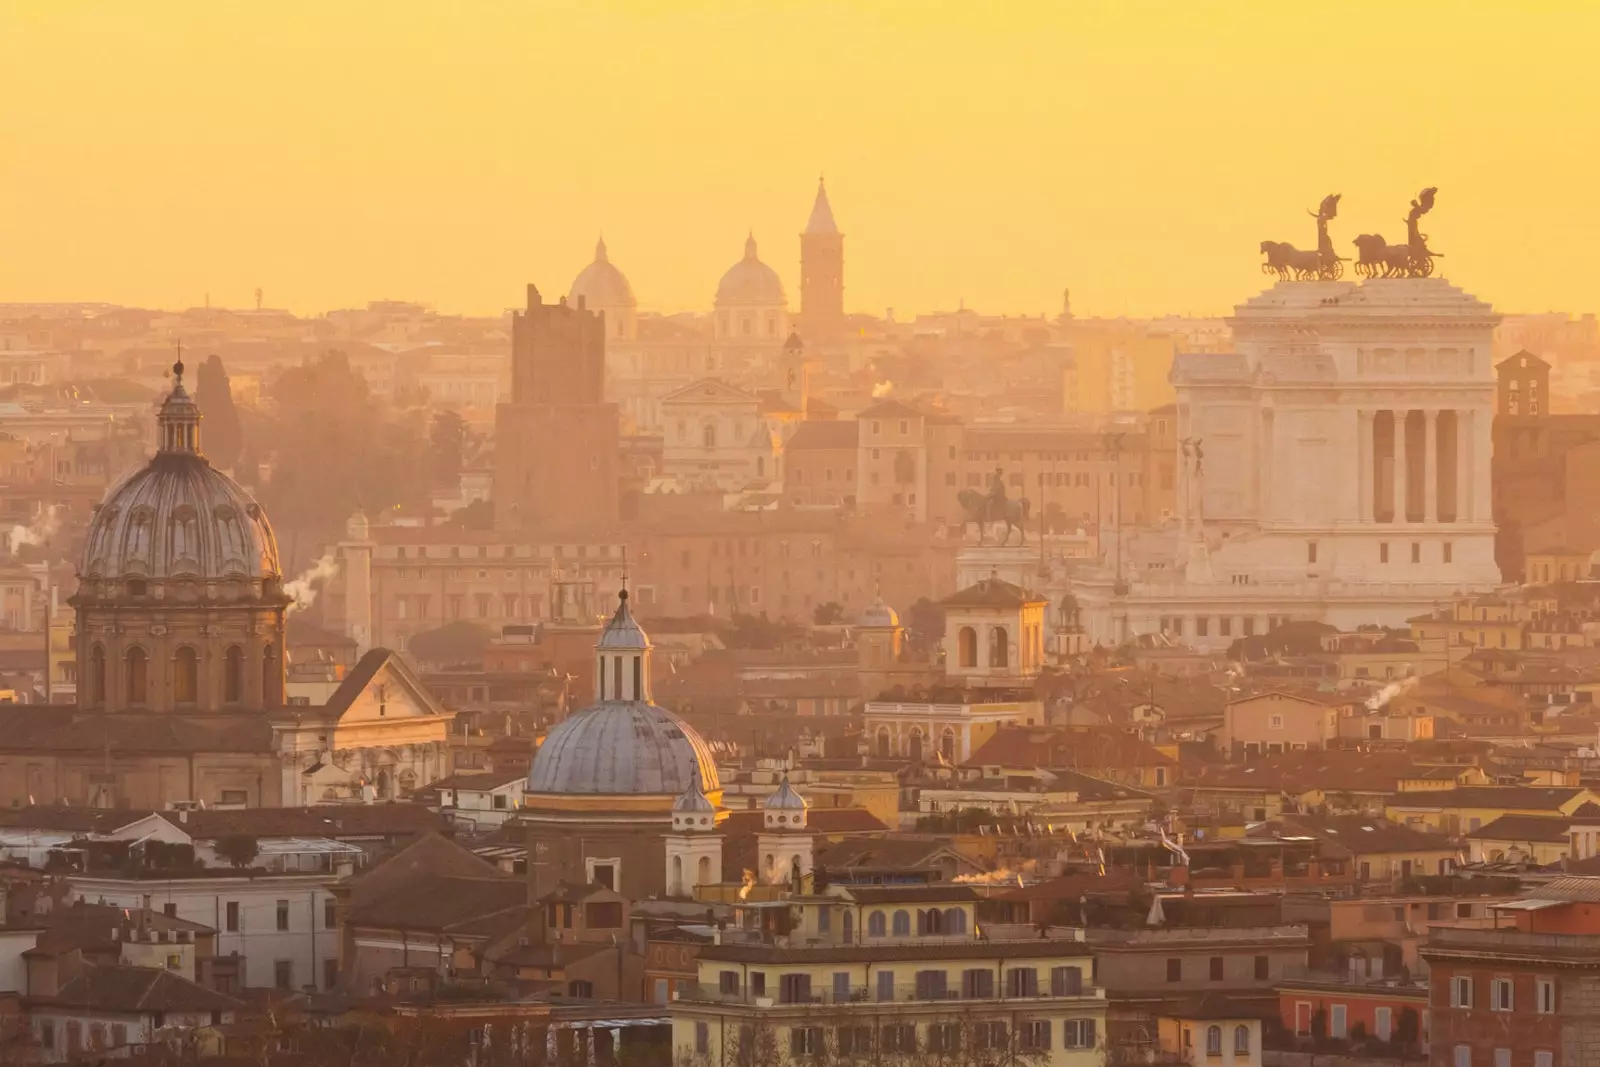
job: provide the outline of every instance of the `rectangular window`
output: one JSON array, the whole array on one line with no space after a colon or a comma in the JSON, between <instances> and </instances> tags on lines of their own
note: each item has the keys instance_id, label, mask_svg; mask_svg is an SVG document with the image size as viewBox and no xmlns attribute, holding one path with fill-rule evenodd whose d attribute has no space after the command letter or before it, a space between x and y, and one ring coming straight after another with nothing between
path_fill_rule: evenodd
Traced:
<instances>
[{"instance_id":1,"label":"rectangular window","mask_svg":"<svg viewBox=\"0 0 1600 1067\"><path fill-rule=\"evenodd\" d=\"M1307 541L1307 564L1316 564L1318 560L1318 543L1315 541Z\"/></svg>"},{"instance_id":2,"label":"rectangular window","mask_svg":"<svg viewBox=\"0 0 1600 1067\"><path fill-rule=\"evenodd\" d=\"M1553 1052L1544 1050L1537 1050L1534 1054L1534 1067L1554 1067L1553 1056Z\"/></svg>"},{"instance_id":3,"label":"rectangular window","mask_svg":"<svg viewBox=\"0 0 1600 1067\"><path fill-rule=\"evenodd\" d=\"M822 1047L822 1030L817 1027L792 1027L790 1033L790 1050L791 1056L813 1056L818 1054Z\"/></svg>"},{"instance_id":4,"label":"rectangular window","mask_svg":"<svg viewBox=\"0 0 1600 1067\"><path fill-rule=\"evenodd\" d=\"M1513 1008L1513 986L1510 978L1497 978L1491 981L1491 1010L1499 1012L1511 1012Z\"/></svg>"},{"instance_id":5,"label":"rectangular window","mask_svg":"<svg viewBox=\"0 0 1600 1067\"><path fill-rule=\"evenodd\" d=\"M1169 958L1166 962L1166 978L1169 983L1176 983L1182 981L1182 962L1181 958Z\"/></svg>"},{"instance_id":6,"label":"rectangular window","mask_svg":"<svg viewBox=\"0 0 1600 1067\"><path fill-rule=\"evenodd\" d=\"M911 1025L896 1024L884 1026L882 1030L882 1040L883 1050L889 1052L915 1052L917 1047L915 1026Z\"/></svg>"},{"instance_id":7,"label":"rectangular window","mask_svg":"<svg viewBox=\"0 0 1600 1067\"><path fill-rule=\"evenodd\" d=\"M274 980L275 988L279 990L291 990L293 986L293 960L277 960L274 965Z\"/></svg>"},{"instance_id":8,"label":"rectangular window","mask_svg":"<svg viewBox=\"0 0 1600 1067\"><path fill-rule=\"evenodd\" d=\"M1442 542L1442 559L1444 563L1451 563L1453 560L1453 543L1449 541Z\"/></svg>"},{"instance_id":9,"label":"rectangular window","mask_svg":"<svg viewBox=\"0 0 1600 1067\"><path fill-rule=\"evenodd\" d=\"M1473 997L1472 978L1463 976L1456 976L1451 978L1451 995L1450 1006L1456 1008L1471 1008L1473 1004Z\"/></svg>"},{"instance_id":10,"label":"rectangular window","mask_svg":"<svg viewBox=\"0 0 1600 1067\"><path fill-rule=\"evenodd\" d=\"M894 973L890 971L878 971L877 976L877 1001L882 1002L889 1002L894 1000Z\"/></svg>"},{"instance_id":11,"label":"rectangular window","mask_svg":"<svg viewBox=\"0 0 1600 1067\"><path fill-rule=\"evenodd\" d=\"M1411 542L1411 563L1421 563L1421 547L1420 542Z\"/></svg>"},{"instance_id":12,"label":"rectangular window","mask_svg":"<svg viewBox=\"0 0 1600 1067\"><path fill-rule=\"evenodd\" d=\"M1035 968L1019 968L1011 968L1006 972L1007 986L1007 997L1036 997L1038 993L1038 974Z\"/></svg>"},{"instance_id":13,"label":"rectangular window","mask_svg":"<svg viewBox=\"0 0 1600 1067\"><path fill-rule=\"evenodd\" d=\"M1082 994L1082 973L1081 968L1073 966L1052 967L1051 974L1051 996L1077 996Z\"/></svg>"},{"instance_id":14,"label":"rectangular window","mask_svg":"<svg viewBox=\"0 0 1600 1067\"><path fill-rule=\"evenodd\" d=\"M749 990L751 995L757 997L765 996L767 992L766 985L766 973L757 971L759 972L752 972L749 977Z\"/></svg>"},{"instance_id":15,"label":"rectangular window","mask_svg":"<svg viewBox=\"0 0 1600 1067\"><path fill-rule=\"evenodd\" d=\"M1329 1037L1337 1039L1344 1039L1347 1035L1347 1006L1343 1004L1336 1004L1331 1006L1329 1014Z\"/></svg>"},{"instance_id":16,"label":"rectangular window","mask_svg":"<svg viewBox=\"0 0 1600 1067\"><path fill-rule=\"evenodd\" d=\"M833 998L836 1003L847 1002L850 998L850 972L834 972L832 978L832 988Z\"/></svg>"},{"instance_id":17,"label":"rectangular window","mask_svg":"<svg viewBox=\"0 0 1600 1067\"><path fill-rule=\"evenodd\" d=\"M869 1055L873 1047L872 1035L874 1031L869 1027L851 1027L841 1026L836 1029L836 1039L838 1051L842 1056Z\"/></svg>"},{"instance_id":18,"label":"rectangular window","mask_svg":"<svg viewBox=\"0 0 1600 1067\"><path fill-rule=\"evenodd\" d=\"M1511 1067L1512 1058L1510 1049L1506 1048L1496 1048L1494 1051L1494 1067Z\"/></svg>"},{"instance_id":19,"label":"rectangular window","mask_svg":"<svg viewBox=\"0 0 1600 1067\"><path fill-rule=\"evenodd\" d=\"M1389 563L1389 546L1387 542L1379 542L1379 563Z\"/></svg>"},{"instance_id":20,"label":"rectangular window","mask_svg":"<svg viewBox=\"0 0 1600 1067\"><path fill-rule=\"evenodd\" d=\"M706 1055L710 1053L709 1030L709 1024L705 1021L696 1021L695 1026L695 1045L696 1053L700 1055Z\"/></svg>"},{"instance_id":21,"label":"rectangular window","mask_svg":"<svg viewBox=\"0 0 1600 1067\"><path fill-rule=\"evenodd\" d=\"M724 996L731 995L737 995L740 991L740 976L738 971L719 971L719 993Z\"/></svg>"},{"instance_id":22,"label":"rectangular window","mask_svg":"<svg viewBox=\"0 0 1600 1067\"><path fill-rule=\"evenodd\" d=\"M1246 637L1253 636L1255 632L1255 620L1253 616L1245 616L1242 620L1242 634Z\"/></svg>"},{"instance_id":23,"label":"rectangular window","mask_svg":"<svg viewBox=\"0 0 1600 1067\"><path fill-rule=\"evenodd\" d=\"M324 989L331 991L337 987L339 976L339 964L337 958L330 957L323 960L324 968Z\"/></svg>"},{"instance_id":24,"label":"rectangular window","mask_svg":"<svg viewBox=\"0 0 1600 1067\"><path fill-rule=\"evenodd\" d=\"M1070 1049L1091 1049L1097 1046L1096 1023L1095 1019L1069 1019L1064 1022L1064 1047Z\"/></svg>"},{"instance_id":25,"label":"rectangular window","mask_svg":"<svg viewBox=\"0 0 1600 1067\"><path fill-rule=\"evenodd\" d=\"M1020 1027L1021 1046L1025 1049L1037 1051L1051 1049L1051 1023L1047 1021L1024 1021Z\"/></svg>"},{"instance_id":26,"label":"rectangular window","mask_svg":"<svg viewBox=\"0 0 1600 1067\"><path fill-rule=\"evenodd\" d=\"M961 1025L957 1023L933 1023L927 1027L927 1049L931 1052L951 1053L961 1051Z\"/></svg>"},{"instance_id":27,"label":"rectangular window","mask_svg":"<svg viewBox=\"0 0 1600 1067\"><path fill-rule=\"evenodd\" d=\"M167 902L163 904L163 914L167 917L176 917L177 913L177 904L174 902Z\"/></svg>"},{"instance_id":28,"label":"rectangular window","mask_svg":"<svg viewBox=\"0 0 1600 1067\"><path fill-rule=\"evenodd\" d=\"M1231 636L1231 628L1232 618L1228 616L1219 617L1219 624L1218 631L1220 637L1227 637Z\"/></svg>"},{"instance_id":29,"label":"rectangular window","mask_svg":"<svg viewBox=\"0 0 1600 1067\"><path fill-rule=\"evenodd\" d=\"M289 931L289 900L279 899L276 905L276 929L281 932Z\"/></svg>"},{"instance_id":30,"label":"rectangular window","mask_svg":"<svg viewBox=\"0 0 1600 1067\"><path fill-rule=\"evenodd\" d=\"M807 974L787 974L780 976L779 989L779 1002L785 1004L805 1004L811 1002L811 976Z\"/></svg>"},{"instance_id":31,"label":"rectangular window","mask_svg":"<svg viewBox=\"0 0 1600 1067\"><path fill-rule=\"evenodd\" d=\"M240 904L236 901L227 901L225 909L225 928L227 932L239 932L241 928Z\"/></svg>"},{"instance_id":32,"label":"rectangular window","mask_svg":"<svg viewBox=\"0 0 1600 1067\"><path fill-rule=\"evenodd\" d=\"M1224 961L1222 957L1211 957L1209 960L1209 977L1211 981L1222 981L1224 974Z\"/></svg>"},{"instance_id":33,"label":"rectangular window","mask_svg":"<svg viewBox=\"0 0 1600 1067\"><path fill-rule=\"evenodd\" d=\"M1210 620L1208 616L1198 616L1195 623L1197 636L1202 637L1208 636Z\"/></svg>"},{"instance_id":34,"label":"rectangular window","mask_svg":"<svg viewBox=\"0 0 1600 1067\"><path fill-rule=\"evenodd\" d=\"M1535 984L1535 1011L1539 1014L1554 1014L1556 1010L1556 987L1554 979L1544 978L1538 978Z\"/></svg>"},{"instance_id":35,"label":"rectangular window","mask_svg":"<svg viewBox=\"0 0 1600 1067\"><path fill-rule=\"evenodd\" d=\"M962 981L962 999L990 999L994 998L995 974L991 969L970 969L963 972Z\"/></svg>"},{"instance_id":36,"label":"rectangular window","mask_svg":"<svg viewBox=\"0 0 1600 1067\"><path fill-rule=\"evenodd\" d=\"M1268 980L1270 976L1269 957L1263 955L1254 957L1254 979L1263 981Z\"/></svg>"}]
</instances>

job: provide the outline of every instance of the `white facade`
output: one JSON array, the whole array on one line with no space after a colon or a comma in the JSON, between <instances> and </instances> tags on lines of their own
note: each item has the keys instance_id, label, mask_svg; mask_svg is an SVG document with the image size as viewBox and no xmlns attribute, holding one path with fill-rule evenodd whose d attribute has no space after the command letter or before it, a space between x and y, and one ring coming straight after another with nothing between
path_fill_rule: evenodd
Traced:
<instances>
[{"instance_id":1,"label":"white facade","mask_svg":"<svg viewBox=\"0 0 1600 1067\"><path fill-rule=\"evenodd\" d=\"M1490 306L1438 278L1327 282L1281 282L1238 307L1231 320L1236 352L1180 355L1174 364L1180 443L1177 526L1165 556L1085 579L1077 590L1090 640L1111 644L1161 629L1199 648L1218 649L1283 619L1314 619L1349 629L1364 623L1397 625L1446 598L1493 587L1500 579L1493 552L1489 464L1496 384L1490 355L1497 315Z\"/></svg>"},{"instance_id":2,"label":"white facade","mask_svg":"<svg viewBox=\"0 0 1600 1067\"><path fill-rule=\"evenodd\" d=\"M335 875L240 875L166 879L106 877L74 875L69 878L75 898L91 903L165 911L170 904L175 917L215 928L217 956L242 956L241 986L329 989L328 974L337 968L339 937L329 886L337 880ZM287 965L287 983L280 982L282 965Z\"/></svg>"}]
</instances>

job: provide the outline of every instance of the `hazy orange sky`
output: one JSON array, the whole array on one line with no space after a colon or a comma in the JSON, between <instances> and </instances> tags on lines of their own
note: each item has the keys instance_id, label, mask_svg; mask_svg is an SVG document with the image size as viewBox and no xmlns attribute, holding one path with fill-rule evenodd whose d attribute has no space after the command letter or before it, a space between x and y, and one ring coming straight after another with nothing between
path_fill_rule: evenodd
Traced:
<instances>
[{"instance_id":1,"label":"hazy orange sky","mask_svg":"<svg viewBox=\"0 0 1600 1067\"><path fill-rule=\"evenodd\" d=\"M1055 313L1066 285L1080 314L1220 313L1263 285L1256 248L1263 237L1314 245L1309 210L1328 192L1343 192L1336 241L1374 230L1401 241L1406 204L1424 184L1441 188L1425 227L1450 279L1506 310L1593 309L1600 247L1595 188L1600 159L1599 5L1511 3L898 2L600 2L360 0L0 0L0 301L99 300L154 306L249 305L259 284L268 304L311 313L385 297L424 300L446 311L493 312L517 302L524 281L563 293L601 231L646 309L705 308L750 226L798 305L798 234L822 172L847 239L846 306L879 313L955 308Z\"/></svg>"}]
</instances>

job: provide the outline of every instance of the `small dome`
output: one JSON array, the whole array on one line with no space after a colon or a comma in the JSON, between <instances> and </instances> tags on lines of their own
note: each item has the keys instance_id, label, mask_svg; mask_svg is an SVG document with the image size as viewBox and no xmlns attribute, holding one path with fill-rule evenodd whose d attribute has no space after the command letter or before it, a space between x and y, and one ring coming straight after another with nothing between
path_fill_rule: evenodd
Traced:
<instances>
[{"instance_id":1,"label":"small dome","mask_svg":"<svg viewBox=\"0 0 1600 1067\"><path fill-rule=\"evenodd\" d=\"M636 298L625 275L609 260L605 243L602 237L597 243L594 261L582 270L572 283L570 290L570 303L576 304L579 297L583 297L589 308L633 308L637 306Z\"/></svg>"},{"instance_id":2,"label":"small dome","mask_svg":"<svg viewBox=\"0 0 1600 1067\"><path fill-rule=\"evenodd\" d=\"M705 794L696 764L691 767L692 779L690 787L678 796L673 802L672 809L674 813L685 814L715 814L716 807Z\"/></svg>"},{"instance_id":3,"label":"small dome","mask_svg":"<svg viewBox=\"0 0 1600 1067\"><path fill-rule=\"evenodd\" d=\"M624 588L619 594L619 604L613 616L604 629L596 644L597 651L642 651L650 648L648 637L632 616L628 604L628 592Z\"/></svg>"},{"instance_id":4,"label":"small dome","mask_svg":"<svg viewBox=\"0 0 1600 1067\"><path fill-rule=\"evenodd\" d=\"M696 779L712 792L721 787L711 750L693 728L663 708L641 701L604 701L577 712L551 730L535 756L528 778L528 792L553 794L676 795L684 793Z\"/></svg>"},{"instance_id":5,"label":"small dome","mask_svg":"<svg viewBox=\"0 0 1600 1067\"><path fill-rule=\"evenodd\" d=\"M753 235L747 238L744 257L724 274L718 286L714 304L720 307L733 305L786 306L787 300L783 284L774 270L759 259Z\"/></svg>"},{"instance_id":6,"label":"small dome","mask_svg":"<svg viewBox=\"0 0 1600 1067\"><path fill-rule=\"evenodd\" d=\"M879 596L863 613L858 623L859 628L897 628L900 624L898 614Z\"/></svg>"},{"instance_id":7,"label":"small dome","mask_svg":"<svg viewBox=\"0 0 1600 1067\"><path fill-rule=\"evenodd\" d=\"M282 579L276 539L263 509L236 481L212 467L199 449L200 412L182 384L183 364L174 366L175 383L158 416L160 448L150 462L111 489L96 508L86 535L78 574L83 580L116 582L130 577L154 582L181 577L203 580L243 579L255 582Z\"/></svg>"},{"instance_id":8,"label":"small dome","mask_svg":"<svg viewBox=\"0 0 1600 1067\"><path fill-rule=\"evenodd\" d=\"M769 796L764 803L763 807L769 811L806 811L809 806L805 799L792 788L786 772L781 782L779 789Z\"/></svg>"}]
</instances>

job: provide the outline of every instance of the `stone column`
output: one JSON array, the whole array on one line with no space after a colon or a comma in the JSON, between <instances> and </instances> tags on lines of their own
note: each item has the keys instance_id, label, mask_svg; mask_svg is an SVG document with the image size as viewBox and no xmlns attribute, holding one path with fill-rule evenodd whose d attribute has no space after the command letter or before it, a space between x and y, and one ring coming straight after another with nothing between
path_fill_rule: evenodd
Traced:
<instances>
[{"instance_id":1,"label":"stone column","mask_svg":"<svg viewBox=\"0 0 1600 1067\"><path fill-rule=\"evenodd\" d=\"M1373 412L1359 409L1356 414L1357 430L1357 458L1358 468L1356 482L1357 499L1356 518L1362 522L1371 522L1373 517L1373 482L1375 449Z\"/></svg>"},{"instance_id":2,"label":"stone column","mask_svg":"<svg viewBox=\"0 0 1600 1067\"><path fill-rule=\"evenodd\" d=\"M1456 418L1455 446L1456 522L1471 522L1474 518L1475 496L1473 482L1474 461L1476 446L1472 436L1475 423L1474 412L1459 409L1455 412Z\"/></svg>"},{"instance_id":3,"label":"stone column","mask_svg":"<svg viewBox=\"0 0 1600 1067\"><path fill-rule=\"evenodd\" d=\"M1474 521L1482 522L1492 521L1490 458L1492 454L1492 421L1488 409L1480 408L1472 413L1473 435L1473 481L1472 492Z\"/></svg>"},{"instance_id":4,"label":"stone column","mask_svg":"<svg viewBox=\"0 0 1600 1067\"><path fill-rule=\"evenodd\" d=\"M1438 522L1438 453L1437 410L1429 409L1424 412L1424 439L1423 444L1424 466L1423 521L1430 523Z\"/></svg>"},{"instance_id":5,"label":"stone column","mask_svg":"<svg viewBox=\"0 0 1600 1067\"><path fill-rule=\"evenodd\" d=\"M1407 447L1407 418L1409 411L1396 409L1393 413L1393 459L1392 490L1394 501L1394 522L1399 523L1407 522L1407 506L1409 477Z\"/></svg>"}]
</instances>

